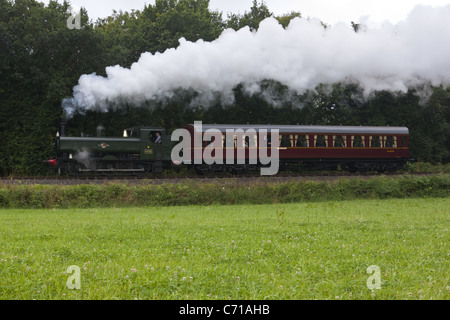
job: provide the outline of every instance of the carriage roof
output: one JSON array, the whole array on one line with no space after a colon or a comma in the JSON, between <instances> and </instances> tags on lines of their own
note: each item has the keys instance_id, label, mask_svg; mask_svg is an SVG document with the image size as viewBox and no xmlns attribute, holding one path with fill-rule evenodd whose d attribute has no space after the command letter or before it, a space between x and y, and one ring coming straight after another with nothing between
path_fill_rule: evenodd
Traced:
<instances>
[{"instance_id":1,"label":"carriage roof","mask_svg":"<svg viewBox=\"0 0 450 320\"><path fill-rule=\"evenodd\" d=\"M297 125L241 125L207 124L203 124L201 129L203 133L211 129L216 129L225 134L229 130L236 130L241 129L245 131L253 129L257 132L263 130L267 130L270 134L270 130L278 129L281 134L291 133L292 134L331 134L342 135L346 134L359 135L409 135L409 129L405 127L375 126L317 126L309 125L311 126ZM200 131L192 123L190 126L196 128L196 132Z\"/></svg>"}]
</instances>

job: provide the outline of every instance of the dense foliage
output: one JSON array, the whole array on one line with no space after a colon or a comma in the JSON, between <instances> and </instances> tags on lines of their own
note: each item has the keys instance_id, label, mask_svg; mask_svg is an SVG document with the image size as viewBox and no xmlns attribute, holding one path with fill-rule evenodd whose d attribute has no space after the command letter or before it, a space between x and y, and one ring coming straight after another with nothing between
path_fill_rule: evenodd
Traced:
<instances>
[{"instance_id":1,"label":"dense foliage","mask_svg":"<svg viewBox=\"0 0 450 320\"><path fill-rule=\"evenodd\" d=\"M178 40L183 37L190 41L215 39L227 28L237 29L247 26L254 31L263 19L274 15L265 4L254 1L250 11L240 14L229 14L225 19L220 12L209 10L209 0L156 0L154 5L146 5L141 11L115 12L108 18L91 21L86 10L82 10L81 29L69 29L66 22L72 14L69 3L52 1L47 5L34 0L0 0L0 175L18 175L44 173L47 169L41 160L50 158L53 154L53 140L62 115L61 100L72 95L72 90L81 75L95 73L103 75L107 66L118 65L129 67L144 52L156 53L178 46ZM163 104L104 113L91 112L76 115L70 122L69 134L94 133L98 123L105 124L108 135L119 135L125 127L137 125L156 125L172 129L195 120L216 123L243 123L377 125L409 126L412 137L412 156L423 161L444 162L450 160L450 88L434 87L425 103L412 90L405 94L396 94L382 91L375 93L367 100L361 100L361 89L355 84L334 84L320 86L315 92L285 98L289 90L281 84L269 80L261 86L268 86L275 95L284 98L273 104L261 95L248 95L240 84L235 89L235 103L225 106L218 102L209 108L199 105L194 107L188 102L195 98L194 92L181 92ZM297 11L276 17L285 28L291 19L302 16Z\"/></svg>"},{"instance_id":2,"label":"dense foliage","mask_svg":"<svg viewBox=\"0 0 450 320\"><path fill-rule=\"evenodd\" d=\"M256 181L239 181L239 179L228 179L226 184L212 182L208 183L196 182L191 180L181 183L157 185L139 185L114 183L98 185L10 185L4 184L0 186L0 208L64 208L149 207L200 205L227 205L248 204L261 205L266 204L299 203L323 201L337 201L363 199L447 198L450 190L450 175L445 174L426 177L414 177L406 175L399 177L376 177L369 179L339 179L332 182L328 181L296 181L276 183Z\"/></svg>"}]
</instances>

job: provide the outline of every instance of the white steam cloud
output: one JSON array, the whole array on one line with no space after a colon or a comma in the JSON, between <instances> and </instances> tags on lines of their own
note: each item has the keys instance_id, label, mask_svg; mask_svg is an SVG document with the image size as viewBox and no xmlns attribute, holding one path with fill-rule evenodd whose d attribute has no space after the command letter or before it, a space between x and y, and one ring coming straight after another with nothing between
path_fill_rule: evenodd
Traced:
<instances>
[{"instance_id":1,"label":"white steam cloud","mask_svg":"<svg viewBox=\"0 0 450 320\"><path fill-rule=\"evenodd\" d=\"M106 78L94 74L81 76L79 83L74 89L74 97L64 102L68 105L67 112L71 113L77 108L84 110L92 109L106 111L113 104L127 103L139 105L145 101L170 97L177 89L194 90L205 100L221 95L222 99L233 101L232 89L242 83L249 93L259 92L259 82L269 79L278 81L299 94L314 89L320 84L343 82L356 82L362 87L366 95L374 91L383 90L406 92L409 88L424 85L450 85L450 5L443 7L418 6L410 14L406 20L395 25L387 22L381 26L373 28L365 28L356 33L351 26L343 23L324 29L319 20L294 19L286 30L273 18L265 19L257 32L251 32L247 27L238 31L227 30L213 42L198 41L194 43L180 38L180 47L155 54L143 53L139 60L128 69L116 66L106 68Z\"/></svg>"}]
</instances>

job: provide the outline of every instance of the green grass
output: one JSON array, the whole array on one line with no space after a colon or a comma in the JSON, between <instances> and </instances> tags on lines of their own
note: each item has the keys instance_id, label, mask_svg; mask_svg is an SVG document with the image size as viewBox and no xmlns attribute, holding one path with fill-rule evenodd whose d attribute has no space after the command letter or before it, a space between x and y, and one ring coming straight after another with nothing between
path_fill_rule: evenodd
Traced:
<instances>
[{"instance_id":1,"label":"green grass","mask_svg":"<svg viewBox=\"0 0 450 320\"><path fill-rule=\"evenodd\" d=\"M407 164L405 169L404 170L405 172L422 173L434 173L432 174L441 173L450 173L450 163L443 163L433 164L422 162L416 162L414 163L409 163Z\"/></svg>"},{"instance_id":2,"label":"green grass","mask_svg":"<svg viewBox=\"0 0 450 320\"><path fill-rule=\"evenodd\" d=\"M292 204L221 206L161 207L117 209L68 209L34 210L0 209L0 299L242 299L450 299L448 238L450 198L437 199L369 200ZM367 268L372 265L380 266L382 289L372 291L367 288ZM66 271L72 264L81 268L81 290L69 290L66 285L69 275Z\"/></svg>"}]
</instances>

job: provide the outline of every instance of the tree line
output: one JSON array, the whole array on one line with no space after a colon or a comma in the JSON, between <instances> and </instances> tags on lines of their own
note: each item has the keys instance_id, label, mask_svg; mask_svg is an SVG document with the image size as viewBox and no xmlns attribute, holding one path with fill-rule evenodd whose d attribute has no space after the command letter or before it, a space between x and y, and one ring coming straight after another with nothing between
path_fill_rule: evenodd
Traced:
<instances>
[{"instance_id":1,"label":"tree line","mask_svg":"<svg viewBox=\"0 0 450 320\"><path fill-rule=\"evenodd\" d=\"M72 15L69 2L50 1L47 5L34 0L0 0L0 175L26 175L46 173L47 169L42 160L54 156L53 143L63 112L61 104L63 99L72 96L72 90L82 74L105 75L105 68L112 65L131 66L143 52L161 52L179 45L178 40L182 37L189 41L214 41L227 28L239 29L246 26L257 31L260 22L268 17L275 17L285 28L293 18L301 17L301 12L292 12L279 16L274 15L264 2L253 1L249 10L242 14L228 13L225 18L223 12L209 10L209 0L156 0L154 5L147 5L142 9L129 12L115 11L108 17L92 21L85 9L81 9L81 28L72 30L67 27L67 21ZM406 93L376 92L368 99L361 99L361 88L356 84L324 84L302 95L292 95L287 86L267 79L260 85L270 89L277 101L270 101L261 94L247 95L242 84L235 87L233 104L224 106L219 100L211 106L191 105L196 96L196 92L180 91L165 103L154 103L150 106L138 108L130 106L104 113L91 111L75 115L69 122L68 135L93 134L100 123L106 126L106 135L120 135L124 128L140 125L162 126L170 130L198 120L208 123L262 123L283 124L408 126L411 131L411 155L424 162L448 162L450 158L450 88L432 87L428 98L424 103L413 89ZM352 23L356 33L359 26Z\"/></svg>"}]
</instances>

